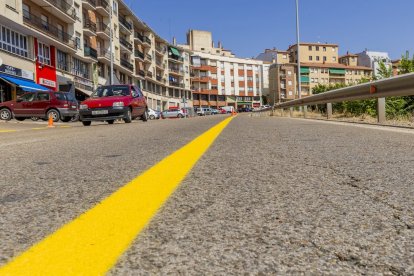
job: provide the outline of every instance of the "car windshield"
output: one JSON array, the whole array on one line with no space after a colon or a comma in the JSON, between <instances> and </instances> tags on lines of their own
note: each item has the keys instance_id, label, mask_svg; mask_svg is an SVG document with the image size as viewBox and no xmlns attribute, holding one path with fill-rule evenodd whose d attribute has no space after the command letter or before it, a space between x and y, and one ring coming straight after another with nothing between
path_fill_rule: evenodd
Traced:
<instances>
[{"instance_id":1,"label":"car windshield","mask_svg":"<svg viewBox=\"0 0 414 276\"><path fill-rule=\"evenodd\" d=\"M104 86L98 87L98 88L92 95L93 98L107 97L116 96L126 96L130 95L129 88L129 86L125 85L119 85L117 86Z\"/></svg>"}]
</instances>

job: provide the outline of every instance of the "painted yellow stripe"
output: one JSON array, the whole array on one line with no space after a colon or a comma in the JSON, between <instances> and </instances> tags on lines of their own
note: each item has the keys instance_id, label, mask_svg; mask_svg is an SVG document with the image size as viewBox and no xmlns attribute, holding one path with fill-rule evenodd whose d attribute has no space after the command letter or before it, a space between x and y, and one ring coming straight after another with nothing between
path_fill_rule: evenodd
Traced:
<instances>
[{"instance_id":1,"label":"painted yellow stripe","mask_svg":"<svg viewBox=\"0 0 414 276\"><path fill-rule=\"evenodd\" d=\"M0 133L10 133L18 131L16 130L9 130L5 129L7 130L0 130Z\"/></svg>"},{"instance_id":2,"label":"painted yellow stripe","mask_svg":"<svg viewBox=\"0 0 414 276\"><path fill-rule=\"evenodd\" d=\"M106 273L116 262L122 253L126 251L134 239L146 225L185 177L222 131L233 118L228 118L201 135L185 146L164 159L91 209L46 238L0 269L0 275L100 275Z\"/></svg>"},{"instance_id":3,"label":"painted yellow stripe","mask_svg":"<svg viewBox=\"0 0 414 276\"><path fill-rule=\"evenodd\" d=\"M59 126L59 128L71 128L73 126L62 125L64 126Z\"/></svg>"}]
</instances>

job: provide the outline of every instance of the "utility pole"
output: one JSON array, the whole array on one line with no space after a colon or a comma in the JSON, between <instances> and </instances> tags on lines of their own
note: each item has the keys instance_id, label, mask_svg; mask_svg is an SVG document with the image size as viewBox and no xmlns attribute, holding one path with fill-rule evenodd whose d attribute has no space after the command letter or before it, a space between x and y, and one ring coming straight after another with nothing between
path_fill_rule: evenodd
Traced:
<instances>
[{"instance_id":1,"label":"utility pole","mask_svg":"<svg viewBox=\"0 0 414 276\"><path fill-rule=\"evenodd\" d=\"M111 59L110 66L110 85L113 85L114 64L113 47L113 28L112 23L113 7L110 7L110 16L109 20L110 30L110 55Z\"/></svg>"},{"instance_id":2,"label":"utility pole","mask_svg":"<svg viewBox=\"0 0 414 276\"><path fill-rule=\"evenodd\" d=\"M296 0L296 27L297 45L297 70L298 88L298 98L301 99L301 78L300 59L300 43L299 24L299 0ZM302 108L300 106L300 112Z\"/></svg>"}]
</instances>

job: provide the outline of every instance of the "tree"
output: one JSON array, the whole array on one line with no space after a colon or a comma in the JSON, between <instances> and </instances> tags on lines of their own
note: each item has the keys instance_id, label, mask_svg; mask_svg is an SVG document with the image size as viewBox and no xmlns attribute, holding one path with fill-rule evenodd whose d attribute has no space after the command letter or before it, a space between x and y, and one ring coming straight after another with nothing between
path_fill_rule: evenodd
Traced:
<instances>
[{"instance_id":1,"label":"tree","mask_svg":"<svg viewBox=\"0 0 414 276\"><path fill-rule=\"evenodd\" d=\"M405 55L402 56L399 66L398 65L399 70L399 74L405 74L409 73L414 72L414 54L411 60L409 57L409 52L407 51Z\"/></svg>"},{"instance_id":2,"label":"tree","mask_svg":"<svg viewBox=\"0 0 414 276\"><path fill-rule=\"evenodd\" d=\"M380 60L379 63L378 75L377 79L383 79L387 78L392 77L393 73L392 70L392 66L388 66L388 68L382 60Z\"/></svg>"}]
</instances>

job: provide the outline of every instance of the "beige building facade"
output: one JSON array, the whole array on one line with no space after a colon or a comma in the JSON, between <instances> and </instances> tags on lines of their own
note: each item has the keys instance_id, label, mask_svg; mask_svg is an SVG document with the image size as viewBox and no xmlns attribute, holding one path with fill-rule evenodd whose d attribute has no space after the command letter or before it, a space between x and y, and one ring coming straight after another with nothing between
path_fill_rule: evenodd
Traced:
<instances>
[{"instance_id":1,"label":"beige building facade","mask_svg":"<svg viewBox=\"0 0 414 276\"><path fill-rule=\"evenodd\" d=\"M17 84L20 79L38 84L53 91L75 91L77 98L82 100L91 95L97 86L109 83L110 75L111 53L110 36L112 32L113 42L112 46L114 65L114 75L120 84L137 84L141 86L151 108L162 110L170 107L183 105L183 98L187 99L187 106L192 106L192 94L190 88L190 52L177 46L172 45L160 37L135 15L123 1L111 0L63 0L59 1L45 0L28 0L18 1L0 0L0 29L0 39L4 47L0 47L0 90L3 101L14 99L25 91ZM6 80L1 76L17 78L16 84ZM112 20L109 19L112 11Z\"/></svg>"},{"instance_id":2,"label":"beige building facade","mask_svg":"<svg viewBox=\"0 0 414 276\"><path fill-rule=\"evenodd\" d=\"M333 85L337 84L352 85L357 84L366 79L372 79L372 70L368 67L358 66L358 56L353 54L348 53L343 56L338 56L339 46L336 44L304 43L300 45L300 60L301 66L300 73L302 97L312 95L312 91L318 84L327 85ZM298 79L297 64L298 58L297 49L297 45L291 45L287 52L289 56L289 64L279 58L284 52L277 53L278 61L271 65L269 73L270 97L271 104L297 98L297 85ZM290 77L294 74L293 79Z\"/></svg>"}]
</instances>

